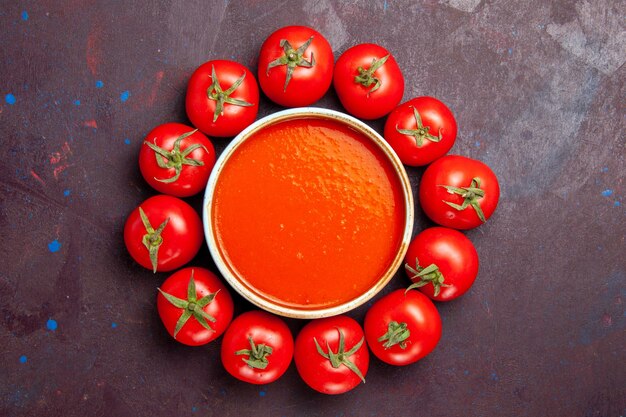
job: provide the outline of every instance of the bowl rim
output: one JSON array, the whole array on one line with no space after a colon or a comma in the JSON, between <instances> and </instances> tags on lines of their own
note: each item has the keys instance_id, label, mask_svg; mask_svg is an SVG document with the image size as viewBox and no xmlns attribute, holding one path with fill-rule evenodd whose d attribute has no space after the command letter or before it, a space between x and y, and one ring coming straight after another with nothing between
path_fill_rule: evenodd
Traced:
<instances>
[{"instance_id":1,"label":"bowl rim","mask_svg":"<svg viewBox=\"0 0 626 417\"><path fill-rule=\"evenodd\" d=\"M255 121L236 136L232 140L223 150L212 169L205 191L202 208L202 216L205 239L212 258L226 282L245 299L260 308L280 316L303 319L313 319L333 316L345 313L362 305L368 301L384 288L393 277L402 263L412 236L414 219L414 201L410 182L404 166L395 152L379 133L360 120L339 111L315 107L300 107L275 112ZM211 219L213 196L218 179L226 163L240 145L264 127L288 120L307 118L330 119L349 126L369 139L383 151L393 168L401 184L405 215L404 229L398 250L395 257L388 268L373 286L358 296L338 305L315 309L301 309L278 304L250 290L232 271L220 252Z\"/></svg>"}]
</instances>

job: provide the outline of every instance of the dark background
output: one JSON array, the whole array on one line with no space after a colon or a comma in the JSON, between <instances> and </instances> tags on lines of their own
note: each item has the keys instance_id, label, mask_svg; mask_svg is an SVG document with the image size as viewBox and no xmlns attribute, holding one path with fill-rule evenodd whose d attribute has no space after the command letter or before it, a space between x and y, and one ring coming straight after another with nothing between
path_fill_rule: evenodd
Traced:
<instances>
[{"instance_id":1,"label":"dark background","mask_svg":"<svg viewBox=\"0 0 626 417\"><path fill-rule=\"evenodd\" d=\"M174 415L355 416L626 416L625 209L624 193L626 32L624 26L626 3L612 0L506 1L465 0L425 1L223 1L4 1L0 13L0 159L0 416L170 416ZM194 68L212 58L234 59L255 70L260 43L274 30L288 24L309 24L328 38L337 57L350 46L364 42L379 42L395 55L407 79L404 99L430 94L446 102L456 115L460 133L452 152L480 159L490 165L500 178L502 190L499 208L488 223L467 233L479 252L482 267L474 287L463 298L438 306L445 326L440 344L430 356L411 366L396 369L373 358L366 384L342 396L325 396L308 389L292 366L281 380L266 386L245 385L226 374L219 361L219 341L194 349L173 342L162 326L155 309L156 288L168 275L143 269L129 258L122 241L123 222L132 209L154 193L141 178L136 161L143 136L157 124L170 121L188 122L184 112L185 85ZM335 93L331 90L316 106L342 110ZM193 264L215 268L205 247ZM263 97L259 117L280 109ZM416 232L431 225L417 206ZM408 285L401 272L383 292ZM408 169L415 192L424 169ZM252 308L237 296L237 313ZM349 315L362 321L366 305ZM216 149L222 150L229 139L215 139ZM304 323L288 321L295 333ZM385 120L369 123L380 132ZM202 198L187 199L199 210Z\"/></svg>"}]
</instances>

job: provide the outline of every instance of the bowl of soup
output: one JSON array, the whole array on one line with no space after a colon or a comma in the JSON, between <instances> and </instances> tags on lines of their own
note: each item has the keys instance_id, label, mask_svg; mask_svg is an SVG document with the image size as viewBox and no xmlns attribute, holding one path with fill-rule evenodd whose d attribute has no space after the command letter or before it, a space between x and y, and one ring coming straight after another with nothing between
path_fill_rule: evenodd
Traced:
<instances>
[{"instance_id":1,"label":"bowl of soup","mask_svg":"<svg viewBox=\"0 0 626 417\"><path fill-rule=\"evenodd\" d=\"M282 316L307 319L325 317L344 313L365 303L386 285L401 265L411 238L414 208L410 184L402 163L382 137L365 123L340 112L319 108L298 108L278 112L258 120L233 139L218 158L208 182L203 205L203 219L206 239L212 257L225 280L246 299L263 309Z\"/></svg>"}]
</instances>

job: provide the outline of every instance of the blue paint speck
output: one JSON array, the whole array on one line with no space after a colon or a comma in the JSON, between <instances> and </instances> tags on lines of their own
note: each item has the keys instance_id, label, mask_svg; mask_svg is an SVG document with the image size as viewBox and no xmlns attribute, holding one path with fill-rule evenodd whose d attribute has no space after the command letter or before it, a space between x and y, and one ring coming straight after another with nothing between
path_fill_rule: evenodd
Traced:
<instances>
[{"instance_id":1,"label":"blue paint speck","mask_svg":"<svg viewBox=\"0 0 626 417\"><path fill-rule=\"evenodd\" d=\"M601 192L602 196L607 197L611 196L613 194L613 190L609 189L607 189Z\"/></svg>"},{"instance_id":2,"label":"blue paint speck","mask_svg":"<svg viewBox=\"0 0 626 417\"><path fill-rule=\"evenodd\" d=\"M513 51L512 48L508 48L508 55L512 55Z\"/></svg>"},{"instance_id":3,"label":"blue paint speck","mask_svg":"<svg viewBox=\"0 0 626 417\"><path fill-rule=\"evenodd\" d=\"M497 372L492 372L490 376L490 379L493 381L498 381L499 379L497 374L495 373Z\"/></svg>"},{"instance_id":4,"label":"blue paint speck","mask_svg":"<svg viewBox=\"0 0 626 417\"><path fill-rule=\"evenodd\" d=\"M385 0L383 4L383 11L386 12L388 8L388 4L387 0Z\"/></svg>"},{"instance_id":5,"label":"blue paint speck","mask_svg":"<svg viewBox=\"0 0 626 417\"><path fill-rule=\"evenodd\" d=\"M15 104L16 100L15 96L13 94L9 93L10 94L6 94L5 98L6 104L7 102L10 106L11 105Z\"/></svg>"},{"instance_id":6,"label":"blue paint speck","mask_svg":"<svg viewBox=\"0 0 626 417\"><path fill-rule=\"evenodd\" d=\"M128 90L123 92L122 92L120 96L120 100L123 102L127 101L130 96L130 92Z\"/></svg>"},{"instance_id":7,"label":"blue paint speck","mask_svg":"<svg viewBox=\"0 0 626 417\"><path fill-rule=\"evenodd\" d=\"M49 319L46 324L48 330L55 331L57 328L58 327L58 323L53 319Z\"/></svg>"},{"instance_id":8,"label":"blue paint speck","mask_svg":"<svg viewBox=\"0 0 626 417\"><path fill-rule=\"evenodd\" d=\"M64 189L63 195L66 197L70 196L71 192L71 190L70 189L66 189L65 191Z\"/></svg>"},{"instance_id":9,"label":"blue paint speck","mask_svg":"<svg viewBox=\"0 0 626 417\"><path fill-rule=\"evenodd\" d=\"M601 172L605 173L608 172L608 167L603 167L602 169L601 167Z\"/></svg>"},{"instance_id":10,"label":"blue paint speck","mask_svg":"<svg viewBox=\"0 0 626 417\"><path fill-rule=\"evenodd\" d=\"M111 328L115 329L118 326L117 323L113 322L111 324Z\"/></svg>"},{"instance_id":11,"label":"blue paint speck","mask_svg":"<svg viewBox=\"0 0 626 417\"><path fill-rule=\"evenodd\" d=\"M51 253L54 253L59 251L61 247L61 243L56 239L49 243L48 244L48 248Z\"/></svg>"},{"instance_id":12,"label":"blue paint speck","mask_svg":"<svg viewBox=\"0 0 626 417\"><path fill-rule=\"evenodd\" d=\"M124 142L126 145L130 145L131 143L130 139L129 138L125 138L124 141Z\"/></svg>"},{"instance_id":13,"label":"blue paint speck","mask_svg":"<svg viewBox=\"0 0 626 417\"><path fill-rule=\"evenodd\" d=\"M24 364L25 363L27 362L27 356L23 355L19 358L20 363Z\"/></svg>"},{"instance_id":14,"label":"blue paint speck","mask_svg":"<svg viewBox=\"0 0 626 417\"><path fill-rule=\"evenodd\" d=\"M25 10L21 12L21 17L23 21L27 21L29 17L28 13Z\"/></svg>"},{"instance_id":15,"label":"blue paint speck","mask_svg":"<svg viewBox=\"0 0 626 417\"><path fill-rule=\"evenodd\" d=\"M192 406L192 407L191 411L194 412L196 412L197 411L197 407L196 406Z\"/></svg>"},{"instance_id":16,"label":"blue paint speck","mask_svg":"<svg viewBox=\"0 0 626 417\"><path fill-rule=\"evenodd\" d=\"M103 88L104 84L103 85L103 81L99 80L98 79L95 83L96 88Z\"/></svg>"},{"instance_id":17,"label":"blue paint speck","mask_svg":"<svg viewBox=\"0 0 626 417\"><path fill-rule=\"evenodd\" d=\"M262 390L259 392L259 396L262 397L266 396L266 391L264 390Z\"/></svg>"},{"instance_id":18,"label":"blue paint speck","mask_svg":"<svg viewBox=\"0 0 626 417\"><path fill-rule=\"evenodd\" d=\"M480 147L481 144L480 141L476 141L474 145L476 146L474 147Z\"/></svg>"},{"instance_id":19,"label":"blue paint speck","mask_svg":"<svg viewBox=\"0 0 626 417\"><path fill-rule=\"evenodd\" d=\"M464 375L469 375L469 371L468 370L464 370Z\"/></svg>"},{"instance_id":20,"label":"blue paint speck","mask_svg":"<svg viewBox=\"0 0 626 417\"><path fill-rule=\"evenodd\" d=\"M76 99L74 102L74 103L76 106L80 106L81 103L80 100Z\"/></svg>"},{"instance_id":21,"label":"blue paint speck","mask_svg":"<svg viewBox=\"0 0 626 417\"><path fill-rule=\"evenodd\" d=\"M614 204L615 207L620 207L621 205L620 201L615 201Z\"/></svg>"}]
</instances>

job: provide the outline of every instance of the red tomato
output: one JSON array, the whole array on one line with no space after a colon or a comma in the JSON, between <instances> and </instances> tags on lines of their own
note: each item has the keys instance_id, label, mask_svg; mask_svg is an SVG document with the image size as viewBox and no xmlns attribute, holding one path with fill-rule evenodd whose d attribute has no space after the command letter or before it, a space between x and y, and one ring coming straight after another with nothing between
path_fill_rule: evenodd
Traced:
<instances>
[{"instance_id":1,"label":"red tomato","mask_svg":"<svg viewBox=\"0 0 626 417\"><path fill-rule=\"evenodd\" d=\"M376 119L384 116L396 107L402 98L404 90L404 78L394 57L384 48L375 44L361 44L352 47L343 53L337 61L334 69L333 84L342 104L349 113L362 119Z\"/></svg>"},{"instance_id":2,"label":"red tomato","mask_svg":"<svg viewBox=\"0 0 626 417\"><path fill-rule=\"evenodd\" d=\"M183 124L175 123L168 123L157 126L146 137L139 154L139 166L144 179L156 190L162 193L179 197L187 197L197 194L205 188L216 159L214 147L207 137L200 132Z\"/></svg>"},{"instance_id":3,"label":"red tomato","mask_svg":"<svg viewBox=\"0 0 626 417\"><path fill-rule=\"evenodd\" d=\"M346 392L356 387L360 382L364 382L369 366L369 353L364 343L364 334L360 325L352 318L345 316L335 316L327 318L314 320L303 327L296 339L294 360L298 371L303 380L313 389L326 394L338 394Z\"/></svg>"},{"instance_id":4,"label":"red tomato","mask_svg":"<svg viewBox=\"0 0 626 417\"><path fill-rule=\"evenodd\" d=\"M435 348L441 337L442 329L441 319L436 308L430 299L418 291L399 289L377 300L367 313L364 322L365 336L369 347L374 355L388 364L401 366L413 363L427 355Z\"/></svg>"},{"instance_id":5,"label":"red tomato","mask_svg":"<svg viewBox=\"0 0 626 417\"><path fill-rule=\"evenodd\" d=\"M310 105L319 100L326 92L330 86L332 79L334 59L331 46L321 34L310 28L302 26L288 26L280 29L271 34L262 45L260 52L258 66L258 77L261 88L270 100L283 106L292 107L298 107Z\"/></svg>"},{"instance_id":6,"label":"red tomato","mask_svg":"<svg viewBox=\"0 0 626 417\"><path fill-rule=\"evenodd\" d=\"M428 164L446 154L451 148L456 140L457 126L454 116L446 105L433 97L418 97L401 104L389 115L384 128L384 137L394 150L404 164L412 166L420 166Z\"/></svg>"},{"instance_id":7,"label":"red tomato","mask_svg":"<svg viewBox=\"0 0 626 417\"><path fill-rule=\"evenodd\" d=\"M187 115L194 126L210 136L225 137L235 136L254 121L258 112L259 100L259 93L256 81L252 73L244 66L236 62L224 60L209 61L197 68L189 80L185 102Z\"/></svg>"},{"instance_id":8,"label":"red tomato","mask_svg":"<svg viewBox=\"0 0 626 417\"><path fill-rule=\"evenodd\" d=\"M479 259L475 247L467 237L457 230L441 227L433 227L424 230L416 236L409 246L405 259L405 270L410 279L415 283L408 288L417 288L433 300L442 301L449 301L462 295L471 287L477 275L479 266Z\"/></svg>"},{"instance_id":9,"label":"red tomato","mask_svg":"<svg viewBox=\"0 0 626 417\"><path fill-rule=\"evenodd\" d=\"M170 271L178 268L189 262L198 252L203 242L203 229L201 220L195 210L188 204L178 198L165 195L158 195L147 199L129 215L124 228L124 240L127 248L133 259L146 268L151 269L155 272Z\"/></svg>"},{"instance_id":10,"label":"red tomato","mask_svg":"<svg viewBox=\"0 0 626 417\"><path fill-rule=\"evenodd\" d=\"M420 203L427 216L436 223L448 227L458 229L470 229L478 226L486 221L496 209L500 193L498 181L492 170L482 162L462 156L448 155L437 160L427 168L423 175L420 183L419 194Z\"/></svg>"},{"instance_id":11,"label":"red tomato","mask_svg":"<svg viewBox=\"0 0 626 417\"><path fill-rule=\"evenodd\" d=\"M227 330L222 341L221 352L222 363L227 371L236 378L252 384L266 384L274 381L284 374L291 362L294 350L294 342L291 332L283 320L269 313L260 311L249 311L238 316L231 324Z\"/></svg>"},{"instance_id":12,"label":"red tomato","mask_svg":"<svg viewBox=\"0 0 626 417\"><path fill-rule=\"evenodd\" d=\"M187 267L176 272L166 279L158 290L157 301L157 307L159 315L165 327L172 337L181 343L191 346L203 345L219 337L227 328L233 317L233 301L225 285L213 273L206 269L195 267Z\"/></svg>"}]
</instances>

